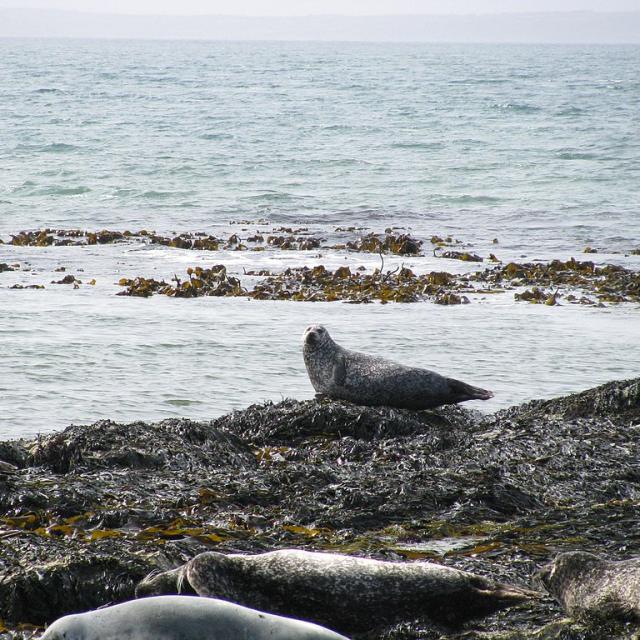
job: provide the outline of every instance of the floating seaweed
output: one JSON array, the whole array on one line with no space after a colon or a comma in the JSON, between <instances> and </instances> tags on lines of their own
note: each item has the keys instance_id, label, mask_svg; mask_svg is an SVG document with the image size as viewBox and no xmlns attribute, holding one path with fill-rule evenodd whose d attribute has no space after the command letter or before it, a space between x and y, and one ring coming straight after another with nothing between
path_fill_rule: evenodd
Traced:
<instances>
[{"instance_id":1,"label":"floating seaweed","mask_svg":"<svg viewBox=\"0 0 640 640\"><path fill-rule=\"evenodd\" d=\"M230 234L226 240L200 232L174 235L163 235L143 229L136 232L104 230L94 232L75 229L67 230L55 230L47 228L39 231L22 231L13 236L9 244L16 246L67 246L100 245L124 242L137 242L189 250L216 251L222 248L226 250L246 250L250 247L236 233ZM273 230L273 234L266 237L266 244L284 250L310 250L320 247L322 239L309 236L294 235L307 232L306 228L294 229L286 227L282 227ZM246 242L254 246L254 250L262 250L259 246L265 244L265 235L255 234L247 237Z\"/></svg>"},{"instance_id":2,"label":"floating seaweed","mask_svg":"<svg viewBox=\"0 0 640 640\"><path fill-rule=\"evenodd\" d=\"M244 274L266 278L249 290L244 289L237 278L222 277L216 266L212 272L199 268L204 276L192 271L182 281L176 274L170 282L148 278L122 279L120 283L128 289L120 294L147 297L156 293L177 297L218 296L246 296L261 300L327 301L366 302L415 302L428 300L441 304L461 304L469 301L467 293L493 293L513 289L522 289L514 293L515 300L555 306L563 302L597 306L640 301L640 273L617 265L597 265L593 262L576 260L504 264L491 252L486 260L495 266L469 274L447 276L440 282L436 272L419 276L405 269L383 273L379 270L367 275L362 266L345 275L343 268L330 272L304 267L285 271L279 274L253 270ZM423 242L403 233L397 234L389 227L384 234L369 233L343 245L324 246L322 238L310 235L307 228L278 227L270 234L256 233L242 237L234 232L225 239L199 232L165 236L143 229L136 232L103 230L94 232L77 229L22 231L13 236L9 244L24 246L102 245L123 242L135 242L191 250L214 251L218 250L239 251L342 249L359 252L419 256ZM472 263L484 261L482 257L472 252L443 248L461 244L460 240L435 235L431 237L435 256ZM66 277L54 283L79 286L82 281ZM0 272L16 270L20 266L0 263ZM348 227L346 231L358 231L357 227ZM26 288L24 284L13 288Z\"/></svg>"},{"instance_id":3,"label":"floating seaweed","mask_svg":"<svg viewBox=\"0 0 640 640\"><path fill-rule=\"evenodd\" d=\"M445 251L440 254L434 253L437 257L442 258L460 260L466 262L483 262L484 259L480 256L476 254L468 252L452 251Z\"/></svg>"},{"instance_id":4,"label":"floating seaweed","mask_svg":"<svg viewBox=\"0 0 640 640\"><path fill-rule=\"evenodd\" d=\"M408 234L403 234L395 235L391 233L380 234L370 233L356 240L347 242L346 247L352 251L372 253L388 253L398 255L420 255L423 242L414 238Z\"/></svg>"},{"instance_id":5,"label":"floating seaweed","mask_svg":"<svg viewBox=\"0 0 640 640\"><path fill-rule=\"evenodd\" d=\"M283 250L296 250L303 251L312 250L320 247L321 243L321 239L310 237L297 237L293 235L283 236L268 235L267 240L268 244Z\"/></svg>"},{"instance_id":6,"label":"floating seaweed","mask_svg":"<svg viewBox=\"0 0 640 640\"><path fill-rule=\"evenodd\" d=\"M471 275L470 280L490 283L497 286L514 287L530 287L558 289L562 287L571 290L581 290L595 296L599 302L617 303L622 302L640 302L640 273L613 264L599 266L590 261L578 261L572 258L566 261L554 260L548 263L526 263L522 264L511 262L503 266L493 267ZM541 294L531 292L526 298L520 294L520 299L532 301ZM561 295L557 290L553 295L556 299L560 299ZM571 302L580 300L574 297Z\"/></svg>"},{"instance_id":7,"label":"floating seaweed","mask_svg":"<svg viewBox=\"0 0 640 640\"><path fill-rule=\"evenodd\" d=\"M230 297L246 295L246 291L242 287L239 279L227 275L227 271L225 265L216 265L207 269L201 267L187 268L187 279L182 280L176 276L172 279L173 284L149 278L138 277L133 279L121 278L118 284L127 288L116 295L148 297L156 293L172 297L189 298L204 296Z\"/></svg>"},{"instance_id":8,"label":"floating seaweed","mask_svg":"<svg viewBox=\"0 0 640 640\"><path fill-rule=\"evenodd\" d=\"M450 235L443 237L437 235L433 235L430 239L431 244L438 246L438 247L451 246L463 243L459 240L454 238Z\"/></svg>"},{"instance_id":9,"label":"floating seaweed","mask_svg":"<svg viewBox=\"0 0 640 640\"><path fill-rule=\"evenodd\" d=\"M383 303L394 302L408 303L431 299L441 304L461 304L469 301L465 296L452 295L451 289L460 289L464 287L453 275L445 272L436 272L420 275L405 267L384 273L377 269L368 274L358 270L352 271L347 265L332 271L323 266L290 268L276 274L267 270L249 271L244 275L264 277L250 289L242 287L239 279L228 276L224 265L218 265L208 269L197 267L187 269L188 279L181 281L176 275L172 280L173 284L149 278L121 279L118 284L127 288L117 295L125 295L146 297L157 294L179 297L218 296L233 297L244 296L258 300L329 301L344 301L354 303L366 303L376 301Z\"/></svg>"},{"instance_id":10,"label":"floating seaweed","mask_svg":"<svg viewBox=\"0 0 640 640\"><path fill-rule=\"evenodd\" d=\"M249 294L253 299L266 300L323 301L345 301L353 303L366 303L378 301L384 304L390 302L408 303L437 298L452 293L444 287L456 288L459 286L451 274L436 272L417 276L412 270L405 267L384 273L377 269L369 274L351 270L347 265L332 271L321 265L314 267L289 268L280 274L266 277L264 281L257 284ZM452 297L451 303L456 303Z\"/></svg>"},{"instance_id":11,"label":"floating seaweed","mask_svg":"<svg viewBox=\"0 0 640 640\"><path fill-rule=\"evenodd\" d=\"M17 283L8 288L13 289L45 289L45 286L40 284L24 285Z\"/></svg>"},{"instance_id":12,"label":"floating seaweed","mask_svg":"<svg viewBox=\"0 0 640 640\"><path fill-rule=\"evenodd\" d=\"M74 276L75 275L69 274L65 276L60 280L56 281L51 281L51 284L69 284L78 285L83 283Z\"/></svg>"}]
</instances>

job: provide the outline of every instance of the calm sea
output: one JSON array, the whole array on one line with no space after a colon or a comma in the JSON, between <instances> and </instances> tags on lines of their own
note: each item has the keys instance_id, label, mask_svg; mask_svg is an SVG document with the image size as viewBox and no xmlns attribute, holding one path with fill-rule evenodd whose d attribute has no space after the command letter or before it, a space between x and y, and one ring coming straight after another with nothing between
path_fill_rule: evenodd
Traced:
<instances>
[{"instance_id":1,"label":"calm sea","mask_svg":"<svg viewBox=\"0 0 640 640\"><path fill-rule=\"evenodd\" d=\"M451 233L481 254L519 260L579 257L586 245L599 249L588 258L640 268L640 256L627 255L640 241L640 46L551 46L307 43L260 43L0 40L0 237L39 227L226 233L302 225L329 239L337 226L404 227L420 238ZM102 418L128 420L183 416L205 420L256 401L312 397L302 362L299 337L308 322L323 322L341 344L430 368L494 390L497 398L477 408L493 410L536 397L549 397L614 379L640 375L640 311L636 305L550 308L514 302L512 292L460 306L279 303L221 299L117 298L119 277L142 275L167 278L193 264L226 263L230 270L320 263L378 266L379 258L342 252L212 253L127 245L89 247L23 248L0 245L0 262L20 263L20 270L0 274L0 438L24 436ZM77 288L50 284L59 267L97 285ZM416 270L462 268L428 255L404 262ZM10 289L15 284L45 283L45 290Z\"/></svg>"}]
</instances>

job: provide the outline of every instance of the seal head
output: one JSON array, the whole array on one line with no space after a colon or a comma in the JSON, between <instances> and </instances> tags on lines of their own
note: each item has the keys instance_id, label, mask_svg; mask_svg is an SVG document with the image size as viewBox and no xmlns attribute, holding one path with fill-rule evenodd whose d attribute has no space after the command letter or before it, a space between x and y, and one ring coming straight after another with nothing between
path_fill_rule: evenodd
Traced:
<instances>
[{"instance_id":1,"label":"seal head","mask_svg":"<svg viewBox=\"0 0 640 640\"><path fill-rule=\"evenodd\" d=\"M303 341L305 350L310 351L322 350L336 345L323 325L315 324L307 327L303 334Z\"/></svg>"},{"instance_id":2,"label":"seal head","mask_svg":"<svg viewBox=\"0 0 640 640\"><path fill-rule=\"evenodd\" d=\"M640 557L622 561L609 561L587 552L575 551L560 554L549 564L545 566L536 575L549 593L556 598L570 616L578 618L583 617L591 617L603 619L616 619L624 621L640 621Z\"/></svg>"}]
</instances>

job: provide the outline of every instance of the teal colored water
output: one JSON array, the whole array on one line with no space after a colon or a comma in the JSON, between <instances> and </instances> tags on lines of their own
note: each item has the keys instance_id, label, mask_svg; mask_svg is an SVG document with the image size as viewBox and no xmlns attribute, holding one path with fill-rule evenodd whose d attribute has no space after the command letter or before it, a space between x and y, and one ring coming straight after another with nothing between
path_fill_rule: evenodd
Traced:
<instances>
[{"instance_id":1,"label":"teal colored water","mask_svg":"<svg viewBox=\"0 0 640 640\"><path fill-rule=\"evenodd\" d=\"M267 219L271 225L303 225L328 237L336 226L361 225L379 231L392 224L408 228L419 237L452 233L486 254L498 236L501 259L571 257L588 245L599 248L595 259L640 268L640 258L626 254L640 244L640 46L526 46L312 43L259 43L0 40L0 237L38 227L223 232L231 221ZM0 245L0 262L20 263L29 270L0 274L0 339L4 371L0 377L0 436L28 434L103 417L128 420L176 415L205 418L260 400L312 396L300 358L298 338L307 322L322 320L349 346L412 361L499 391L488 410L539 396L547 397L619 377L638 375L640 324L636 307L540 309L514 304L512 296L452 309L436 309L433 305L368 307L206 300L131 300L115 297L117 278L141 274L167 277L195 262L228 264L232 269L326 262L377 265L378 257L233 254L222 251L209 255L165 249L121 247L30 249ZM48 285L60 265L98 279L95 289L75 291ZM10 291L10 284L46 282L45 291ZM416 269L433 267L428 256L411 264Z\"/></svg>"},{"instance_id":2,"label":"teal colored water","mask_svg":"<svg viewBox=\"0 0 640 640\"><path fill-rule=\"evenodd\" d=\"M3 230L50 224L121 225L147 224L156 227L202 227L235 218L268 216L275 221L366 222L391 218L430 228L433 221L472 231L518 226L508 232L524 244L622 240L638 237L640 190L640 46L512 46L274 43L11 41L0 42L0 75L2 79L0 220Z\"/></svg>"}]
</instances>

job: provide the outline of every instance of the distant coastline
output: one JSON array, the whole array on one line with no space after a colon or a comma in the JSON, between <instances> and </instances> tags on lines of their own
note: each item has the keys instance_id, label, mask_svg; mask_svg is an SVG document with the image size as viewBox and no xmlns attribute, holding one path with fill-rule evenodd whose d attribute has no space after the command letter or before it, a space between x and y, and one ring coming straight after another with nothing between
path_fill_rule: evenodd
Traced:
<instances>
[{"instance_id":1,"label":"distant coastline","mask_svg":"<svg viewBox=\"0 0 640 640\"><path fill-rule=\"evenodd\" d=\"M129 15L38 9L0 8L0 37L153 39L309 41L414 42L431 42L599 44L640 44L640 12L592 12L588 11L457 15L418 15L350 16L325 15L285 17L249 17L222 15L188 16L153 15Z\"/></svg>"}]
</instances>

